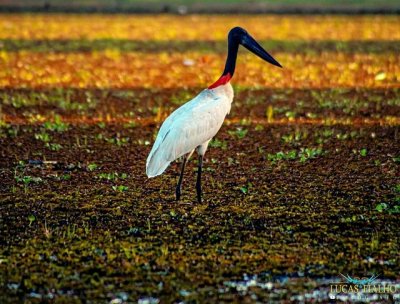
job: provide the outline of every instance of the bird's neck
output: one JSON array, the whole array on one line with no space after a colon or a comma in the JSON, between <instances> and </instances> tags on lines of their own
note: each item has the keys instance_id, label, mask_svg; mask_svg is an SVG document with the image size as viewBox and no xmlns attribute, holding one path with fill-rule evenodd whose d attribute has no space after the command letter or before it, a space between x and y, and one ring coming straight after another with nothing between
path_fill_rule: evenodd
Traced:
<instances>
[{"instance_id":1,"label":"bird's neck","mask_svg":"<svg viewBox=\"0 0 400 304\"><path fill-rule=\"evenodd\" d=\"M219 87L219 86L227 84L230 80L232 76L231 77L230 73L225 74L227 75L222 75L218 80L208 87L208 89L213 89Z\"/></svg>"},{"instance_id":2,"label":"bird's neck","mask_svg":"<svg viewBox=\"0 0 400 304\"><path fill-rule=\"evenodd\" d=\"M236 62L239 44L235 41L229 38L228 43L228 53L227 57L224 71L221 77L214 83L207 88L209 89L213 89L219 86L227 84L233 76L235 71Z\"/></svg>"}]
</instances>

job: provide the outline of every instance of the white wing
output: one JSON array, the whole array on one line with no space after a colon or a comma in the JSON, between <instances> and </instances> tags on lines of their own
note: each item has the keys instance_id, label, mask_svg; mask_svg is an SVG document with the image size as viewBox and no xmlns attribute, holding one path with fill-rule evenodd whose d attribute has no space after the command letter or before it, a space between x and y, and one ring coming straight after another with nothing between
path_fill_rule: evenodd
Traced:
<instances>
[{"instance_id":1,"label":"white wing","mask_svg":"<svg viewBox=\"0 0 400 304\"><path fill-rule=\"evenodd\" d=\"M222 125L224 120L230 109L231 101L225 94L217 94L208 90L204 90L196 97L176 110L166 119L161 127L155 142L147 159L146 170L148 177L153 177L162 174L171 162L183 155L190 152L200 145L214 137Z\"/></svg>"}]
</instances>

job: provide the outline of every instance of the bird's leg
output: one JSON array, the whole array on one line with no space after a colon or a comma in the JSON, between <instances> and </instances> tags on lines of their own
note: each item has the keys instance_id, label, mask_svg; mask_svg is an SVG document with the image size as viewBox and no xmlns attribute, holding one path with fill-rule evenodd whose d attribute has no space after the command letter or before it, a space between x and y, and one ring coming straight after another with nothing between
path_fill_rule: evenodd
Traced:
<instances>
[{"instance_id":1,"label":"bird's leg","mask_svg":"<svg viewBox=\"0 0 400 304\"><path fill-rule=\"evenodd\" d=\"M183 158L183 162L182 162L180 175L177 186L176 187L176 201L178 201L180 200L181 192L181 188L183 177L185 166L188 159L187 155L186 154Z\"/></svg>"},{"instance_id":2,"label":"bird's leg","mask_svg":"<svg viewBox=\"0 0 400 304\"><path fill-rule=\"evenodd\" d=\"M203 159L203 155L199 154L198 166L197 179L196 185L197 195L198 203L201 203L201 197L202 193L201 186L201 177L202 169Z\"/></svg>"}]
</instances>

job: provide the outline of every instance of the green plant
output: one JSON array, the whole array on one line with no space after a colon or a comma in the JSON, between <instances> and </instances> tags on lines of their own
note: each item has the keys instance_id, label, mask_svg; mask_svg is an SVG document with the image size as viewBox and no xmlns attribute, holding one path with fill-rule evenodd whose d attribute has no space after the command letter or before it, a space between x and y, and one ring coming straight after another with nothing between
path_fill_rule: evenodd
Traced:
<instances>
[{"instance_id":1,"label":"green plant","mask_svg":"<svg viewBox=\"0 0 400 304\"><path fill-rule=\"evenodd\" d=\"M27 192L28 186L29 185L33 183L40 183L44 181L39 177L25 176L22 177L15 175L15 179L17 183L21 183L25 186L24 187L25 192Z\"/></svg>"},{"instance_id":2,"label":"green plant","mask_svg":"<svg viewBox=\"0 0 400 304\"><path fill-rule=\"evenodd\" d=\"M193 97L193 93L187 90L182 90L175 94L173 95L170 100L173 104L178 105L178 106L183 104L184 103L188 100L189 100Z\"/></svg>"},{"instance_id":3,"label":"green plant","mask_svg":"<svg viewBox=\"0 0 400 304\"><path fill-rule=\"evenodd\" d=\"M307 138L308 134L306 131L303 131L297 130L293 133L290 133L282 136L281 138L283 142L288 143L295 143L300 141L303 139Z\"/></svg>"},{"instance_id":4,"label":"green plant","mask_svg":"<svg viewBox=\"0 0 400 304\"><path fill-rule=\"evenodd\" d=\"M386 212L390 214L396 214L400 213L400 205L389 206L388 204L383 202L384 203L378 203L380 204L376 205L375 210L379 212Z\"/></svg>"},{"instance_id":5,"label":"green plant","mask_svg":"<svg viewBox=\"0 0 400 304\"><path fill-rule=\"evenodd\" d=\"M105 137L104 138L105 141L111 144L114 144L118 146L122 146L128 143L129 141L129 137L120 137L120 135L118 132L117 135L113 137L109 138Z\"/></svg>"},{"instance_id":6,"label":"green plant","mask_svg":"<svg viewBox=\"0 0 400 304\"><path fill-rule=\"evenodd\" d=\"M149 145L152 143L150 141L142 139L138 139L137 142L139 145Z\"/></svg>"},{"instance_id":7,"label":"green plant","mask_svg":"<svg viewBox=\"0 0 400 304\"><path fill-rule=\"evenodd\" d=\"M228 132L231 136L236 137L239 139L243 139L245 137L248 132L248 130L246 129L238 128L237 127L235 131L228 131Z\"/></svg>"},{"instance_id":8,"label":"green plant","mask_svg":"<svg viewBox=\"0 0 400 304\"><path fill-rule=\"evenodd\" d=\"M278 161L285 160L293 160L297 159L301 162L306 162L307 160L315 158L320 155L324 153L323 152L322 148L318 147L319 148L301 148L300 151L293 150L286 152L281 152L283 151L278 152L275 154L267 154L267 159L273 164L274 164Z\"/></svg>"},{"instance_id":9,"label":"green plant","mask_svg":"<svg viewBox=\"0 0 400 304\"><path fill-rule=\"evenodd\" d=\"M298 153L299 159L300 162L304 162L308 160L309 159L315 158L323 153L322 148L318 147L319 148L301 148L300 152Z\"/></svg>"},{"instance_id":10,"label":"green plant","mask_svg":"<svg viewBox=\"0 0 400 304\"><path fill-rule=\"evenodd\" d=\"M214 139L213 139L209 142L209 146L215 148L221 148L222 150L226 150L227 148L227 143L226 141L222 141L216 138Z\"/></svg>"},{"instance_id":11,"label":"green plant","mask_svg":"<svg viewBox=\"0 0 400 304\"><path fill-rule=\"evenodd\" d=\"M51 141L52 137L47 133L43 131L40 133L38 133L34 134L35 139L39 140L45 143L49 143Z\"/></svg>"},{"instance_id":12,"label":"green plant","mask_svg":"<svg viewBox=\"0 0 400 304\"><path fill-rule=\"evenodd\" d=\"M63 238L73 239L76 235L77 229L77 225L75 224L71 225L68 225L66 230L63 233Z\"/></svg>"},{"instance_id":13,"label":"green plant","mask_svg":"<svg viewBox=\"0 0 400 304\"><path fill-rule=\"evenodd\" d=\"M283 151L278 152L275 154L269 154L267 155L267 159L273 164L274 164L278 161L283 160L292 160L296 159L297 153L295 150L292 150L288 152L281 152Z\"/></svg>"},{"instance_id":14,"label":"green plant","mask_svg":"<svg viewBox=\"0 0 400 304\"><path fill-rule=\"evenodd\" d=\"M97 169L98 167L98 165L94 163L89 163L91 164L88 164L87 168L89 171L93 171Z\"/></svg>"},{"instance_id":15,"label":"green plant","mask_svg":"<svg viewBox=\"0 0 400 304\"><path fill-rule=\"evenodd\" d=\"M36 101L31 98L29 97L31 96L26 96L25 94L17 93L10 95L6 93L2 93L0 96L4 104L9 105L17 109L23 107L36 105Z\"/></svg>"},{"instance_id":16,"label":"green plant","mask_svg":"<svg viewBox=\"0 0 400 304\"><path fill-rule=\"evenodd\" d=\"M255 131L260 131L264 130L264 126L260 124L257 124L255 128Z\"/></svg>"},{"instance_id":17,"label":"green plant","mask_svg":"<svg viewBox=\"0 0 400 304\"><path fill-rule=\"evenodd\" d=\"M252 186L253 186L251 182L248 182L246 185L239 187L239 190L244 194L248 194L249 191Z\"/></svg>"},{"instance_id":18,"label":"green plant","mask_svg":"<svg viewBox=\"0 0 400 304\"><path fill-rule=\"evenodd\" d=\"M376 204L375 210L379 212L381 212L387 209L388 207L389 206L385 203L381 203L377 205Z\"/></svg>"},{"instance_id":19,"label":"green plant","mask_svg":"<svg viewBox=\"0 0 400 304\"><path fill-rule=\"evenodd\" d=\"M379 246L380 240L378 232L373 232L375 233L372 233L370 246L372 251L379 249Z\"/></svg>"},{"instance_id":20,"label":"green plant","mask_svg":"<svg viewBox=\"0 0 400 304\"><path fill-rule=\"evenodd\" d=\"M122 173L120 174L116 172L112 172L110 173L101 173L97 175L97 178L102 179L108 180L110 181L114 181L120 179L125 179L129 176L125 173Z\"/></svg>"},{"instance_id":21,"label":"green plant","mask_svg":"<svg viewBox=\"0 0 400 304\"><path fill-rule=\"evenodd\" d=\"M298 114L294 111L287 111L286 110L285 115L289 120L293 120L296 116Z\"/></svg>"},{"instance_id":22,"label":"green plant","mask_svg":"<svg viewBox=\"0 0 400 304\"><path fill-rule=\"evenodd\" d=\"M65 180L63 181L69 180L73 177L69 174L64 174L58 177L59 180Z\"/></svg>"},{"instance_id":23,"label":"green plant","mask_svg":"<svg viewBox=\"0 0 400 304\"><path fill-rule=\"evenodd\" d=\"M63 132L69 129L69 125L61 121L61 117L58 115L56 115L53 122L46 122L43 124L43 128L50 131Z\"/></svg>"},{"instance_id":24,"label":"green plant","mask_svg":"<svg viewBox=\"0 0 400 304\"><path fill-rule=\"evenodd\" d=\"M124 124L123 127L128 129L132 128L136 128L137 127L137 123L135 121L131 121L129 122Z\"/></svg>"},{"instance_id":25,"label":"green plant","mask_svg":"<svg viewBox=\"0 0 400 304\"><path fill-rule=\"evenodd\" d=\"M119 185L117 186L112 186L112 188L114 191L123 192L127 191L129 188L129 187L123 185Z\"/></svg>"},{"instance_id":26,"label":"green plant","mask_svg":"<svg viewBox=\"0 0 400 304\"><path fill-rule=\"evenodd\" d=\"M31 225L36 219L37 218L33 215L29 215L28 218L29 222L29 226L31 226Z\"/></svg>"},{"instance_id":27,"label":"green plant","mask_svg":"<svg viewBox=\"0 0 400 304\"><path fill-rule=\"evenodd\" d=\"M360 151L360 155L364 157L367 156L367 149L366 148L362 148Z\"/></svg>"},{"instance_id":28,"label":"green plant","mask_svg":"<svg viewBox=\"0 0 400 304\"><path fill-rule=\"evenodd\" d=\"M62 149L62 145L61 145L57 143L48 143L48 142L44 145L52 151L58 151Z\"/></svg>"},{"instance_id":29,"label":"green plant","mask_svg":"<svg viewBox=\"0 0 400 304\"><path fill-rule=\"evenodd\" d=\"M104 129L106 126L105 122L99 122L97 125L99 128Z\"/></svg>"}]
</instances>

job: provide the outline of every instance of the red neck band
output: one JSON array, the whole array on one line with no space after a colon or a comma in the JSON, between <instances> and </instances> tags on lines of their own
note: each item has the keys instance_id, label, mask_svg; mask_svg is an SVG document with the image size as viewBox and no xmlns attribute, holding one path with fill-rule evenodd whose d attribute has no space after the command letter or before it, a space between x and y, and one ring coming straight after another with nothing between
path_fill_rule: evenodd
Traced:
<instances>
[{"instance_id":1,"label":"red neck band","mask_svg":"<svg viewBox=\"0 0 400 304\"><path fill-rule=\"evenodd\" d=\"M225 74L227 75L222 75L217 81L208 87L208 89L213 89L219 86L224 85L230 81L231 77L230 73Z\"/></svg>"}]
</instances>

